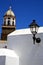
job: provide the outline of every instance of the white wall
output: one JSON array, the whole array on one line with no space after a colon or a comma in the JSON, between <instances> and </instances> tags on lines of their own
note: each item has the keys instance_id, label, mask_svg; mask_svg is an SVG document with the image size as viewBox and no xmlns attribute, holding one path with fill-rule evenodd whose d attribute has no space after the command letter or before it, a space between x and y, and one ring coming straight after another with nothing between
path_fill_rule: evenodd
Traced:
<instances>
[{"instance_id":1,"label":"white wall","mask_svg":"<svg viewBox=\"0 0 43 65\"><path fill-rule=\"evenodd\" d=\"M14 57L16 58L13 57L10 57L6 56L6 64L4 65L19 65L19 58Z\"/></svg>"},{"instance_id":2,"label":"white wall","mask_svg":"<svg viewBox=\"0 0 43 65\"><path fill-rule=\"evenodd\" d=\"M4 56L0 56L0 65L19 65L19 58L15 58L17 57L13 58L15 57Z\"/></svg>"},{"instance_id":3,"label":"white wall","mask_svg":"<svg viewBox=\"0 0 43 65\"><path fill-rule=\"evenodd\" d=\"M40 37L41 39L41 43L37 44L36 42L35 46L33 43L32 36L31 34L28 34L16 35L12 33L14 35L8 35L8 48L15 50L17 54L19 57L19 65L43 65L43 33L39 33L35 36L37 37ZM19 34L19 33L18 32L18 34Z\"/></svg>"},{"instance_id":4,"label":"white wall","mask_svg":"<svg viewBox=\"0 0 43 65\"><path fill-rule=\"evenodd\" d=\"M0 65L5 65L5 56L0 56Z\"/></svg>"},{"instance_id":5,"label":"white wall","mask_svg":"<svg viewBox=\"0 0 43 65\"><path fill-rule=\"evenodd\" d=\"M15 52L15 51L9 49L1 48L0 49L0 65L19 65L19 57Z\"/></svg>"}]
</instances>

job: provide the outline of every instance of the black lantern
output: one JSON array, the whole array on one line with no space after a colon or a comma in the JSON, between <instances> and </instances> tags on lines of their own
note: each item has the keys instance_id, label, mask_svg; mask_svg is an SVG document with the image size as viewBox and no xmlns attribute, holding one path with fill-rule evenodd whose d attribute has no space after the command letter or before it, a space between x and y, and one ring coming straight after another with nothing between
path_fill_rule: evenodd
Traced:
<instances>
[{"instance_id":1,"label":"black lantern","mask_svg":"<svg viewBox=\"0 0 43 65\"><path fill-rule=\"evenodd\" d=\"M36 38L35 35L37 34L39 26L34 19L33 22L29 25L30 27L31 32L33 35L33 42L35 45L35 39L37 43L40 43L41 39L40 38Z\"/></svg>"}]
</instances>

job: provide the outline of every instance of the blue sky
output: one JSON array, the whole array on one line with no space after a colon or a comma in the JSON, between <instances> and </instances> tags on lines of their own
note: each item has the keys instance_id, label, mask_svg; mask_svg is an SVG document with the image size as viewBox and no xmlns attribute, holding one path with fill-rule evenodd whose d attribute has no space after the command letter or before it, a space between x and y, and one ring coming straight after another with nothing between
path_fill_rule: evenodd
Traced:
<instances>
[{"instance_id":1,"label":"blue sky","mask_svg":"<svg viewBox=\"0 0 43 65\"><path fill-rule=\"evenodd\" d=\"M41 26L43 26L43 0L0 0L0 32L1 30L1 29L3 21L3 17L5 13L9 8L11 6L14 13L15 13L16 17L16 29L19 29L28 28L28 25L33 21L31 20L35 19L37 23Z\"/></svg>"}]
</instances>

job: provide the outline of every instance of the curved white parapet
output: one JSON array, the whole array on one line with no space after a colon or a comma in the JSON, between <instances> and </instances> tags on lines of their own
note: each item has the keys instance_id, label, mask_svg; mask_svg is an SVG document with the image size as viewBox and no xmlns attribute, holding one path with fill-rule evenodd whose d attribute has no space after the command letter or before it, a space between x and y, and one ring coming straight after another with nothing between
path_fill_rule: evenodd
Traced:
<instances>
[{"instance_id":1,"label":"curved white parapet","mask_svg":"<svg viewBox=\"0 0 43 65\"><path fill-rule=\"evenodd\" d=\"M15 51L3 48L0 48L0 65L19 65L19 57L15 52Z\"/></svg>"},{"instance_id":2,"label":"curved white parapet","mask_svg":"<svg viewBox=\"0 0 43 65\"><path fill-rule=\"evenodd\" d=\"M31 34L30 28L26 28L28 29L21 29L14 31L7 36L16 35L22 35L27 34ZM43 27L40 27L38 31L38 33L43 33Z\"/></svg>"},{"instance_id":3,"label":"curved white parapet","mask_svg":"<svg viewBox=\"0 0 43 65\"><path fill-rule=\"evenodd\" d=\"M35 46L33 43L32 35L29 29L25 29L17 30L8 35L8 48L13 49L15 52L16 50L17 55L18 53L19 59L19 65L43 65L43 27L40 27L38 31L38 34L36 34L36 38L37 37L41 38L41 41L38 45L35 41Z\"/></svg>"}]
</instances>

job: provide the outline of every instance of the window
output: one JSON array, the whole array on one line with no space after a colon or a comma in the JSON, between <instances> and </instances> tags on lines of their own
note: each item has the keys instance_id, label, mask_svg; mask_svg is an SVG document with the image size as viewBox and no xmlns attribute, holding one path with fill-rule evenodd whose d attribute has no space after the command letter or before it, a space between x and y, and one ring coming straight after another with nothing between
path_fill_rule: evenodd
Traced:
<instances>
[{"instance_id":1,"label":"window","mask_svg":"<svg viewBox=\"0 0 43 65\"><path fill-rule=\"evenodd\" d=\"M14 25L14 21L13 20L12 25Z\"/></svg>"},{"instance_id":2,"label":"window","mask_svg":"<svg viewBox=\"0 0 43 65\"><path fill-rule=\"evenodd\" d=\"M10 25L10 20L8 20L8 25Z\"/></svg>"},{"instance_id":3,"label":"window","mask_svg":"<svg viewBox=\"0 0 43 65\"><path fill-rule=\"evenodd\" d=\"M9 17L8 19L10 19Z\"/></svg>"}]
</instances>

